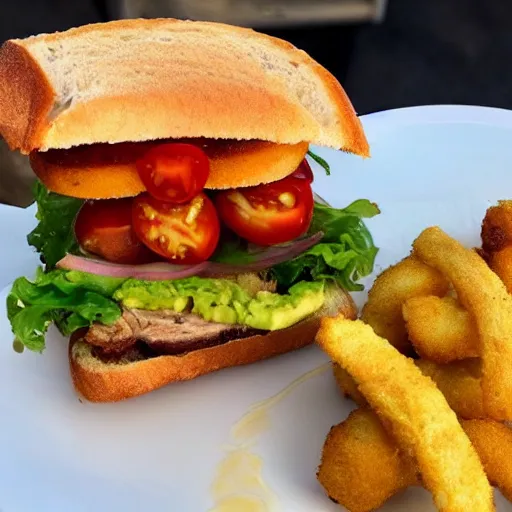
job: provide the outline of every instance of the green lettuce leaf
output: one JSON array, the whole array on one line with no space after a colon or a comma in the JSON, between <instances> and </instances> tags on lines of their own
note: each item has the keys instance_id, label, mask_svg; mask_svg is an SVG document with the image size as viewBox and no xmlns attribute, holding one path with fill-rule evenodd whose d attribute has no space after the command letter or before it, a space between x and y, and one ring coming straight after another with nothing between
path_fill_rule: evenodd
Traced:
<instances>
[{"instance_id":1,"label":"green lettuce leaf","mask_svg":"<svg viewBox=\"0 0 512 512\"><path fill-rule=\"evenodd\" d=\"M34 282L22 277L16 280L7 299L7 312L17 344L21 344L31 350L42 351L45 345L45 333L53 321L66 337L81 328L90 326L94 322L112 324L120 317L121 311L117 302L113 300L114 292L124 283L123 279L98 276L76 271L54 270L55 264L68 252L77 252L78 248L73 231L74 218L84 201L48 192L38 181L35 191L38 208L37 217L40 222L28 237L28 241L41 253L41 259L46 265L46 273L39 269ZM322 241L295 259L280 264L270 269L270 277L276 280L280 291L285 293L295 284L301 281L314 281L333 280L347 290L359 290L363 287L356 281L372 272L377 249L363 219L372 217L379 213L378 207L366 200L358 200L342 210L316 203L309 231L310 235L322 231L324 235ZM213 259L227 263L242 264L252 261L259 249L232 235L221 243Z\"/></svg>"},{"instance_id":2,"label":"green lettuce leaf","mask_svg":"<svg viewBox=\"0 0 512 512\"><path fill-rule=\"evenodd\" d=\"M315 203L313 217L308 234L314 234L322 231L324 235L322 241L295 259L277 265L270 270L272 278L276 280L281 292L300 281L333 280L349 291L360 291L363 287L357 281L371 273L378 250L375 246L370 232L362 219L373 217L381 212L376 205L365 199L355 201L343 209L333 208L327 205ZM255 256L248 249L247 243L237 237L231 237L220 244L212 260L235 265L241 265L252 262Z\"/></svg>"},{"instance_id":3,"label":"green lettuce leaf","mask_svg":"<svg viewBox=\"0 0 512 512\"><path fill-rule=\"evenodd\" d=\"M62 333L67 336L78 329L96 322L111 324L121 316L121 310L117 303L110 298L113 290L121 285L123 281L80 273L55 270L45 273L39 268L35 281L31 281L24 277L16 279L7 298L7 311L12 330L17 340L30 350L41 352L45 346L45 335L50 324L54 321Z\"/></svg>"},{"instance_id":4,"label":"green lettuce leaf","mask_svg":"<svg viewBox=\"0 0 512 512\"><path fill-rule=\"evenodd\" d=\"M39 221L38 226L26 237L29 245L34 246L41 255L42 262L46 264L48 268L53 268L58 261L68 252L73 253L77 252L78 248L73 229L74 218L84 201L79 199L56 194L47 190L41 182L36 181L34 188L34 194L37 204L37 212L36 217Z\"/></svg>"},{"instance_id":5,"label":"green lettuce leaf","mask_svg":"<svg viewBox=\"0 0 512 512\"><path fill-rule=\"evenodd\" d=\"M358 281L372 272L378 250L374 245L372 236L362 219L372 217L380 213L376 205L366 200L357 200L342 210L319 204L315 204L313 217L309 230L310 235L323 230L324 236L321 243L317 244L296 258L273 267L271 271L280 288L286 288L301 280L333 280L349 291L359 291L364 288Z\"/></svg>"}]
</instances>

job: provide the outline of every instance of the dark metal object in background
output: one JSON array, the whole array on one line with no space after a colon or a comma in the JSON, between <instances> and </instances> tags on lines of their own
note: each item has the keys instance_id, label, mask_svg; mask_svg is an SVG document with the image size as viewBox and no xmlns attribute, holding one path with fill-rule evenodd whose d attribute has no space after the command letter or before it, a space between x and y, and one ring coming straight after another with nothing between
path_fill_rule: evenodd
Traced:
<instances>
[{"instance_id":1,"label":"dark metal object in background","mask_svg":"<svg viewBox=\"0 0 512 512\"><path fill-rule=\"evenodd\" d=\"M30 166L28 158L18 152L11 152L4 139L0 138L0 203L24 207L28 206L33 202L32 189L35 179L33 172Z\"/></svg>"},{"instance_id":2,"label":"dark metal object in background","mask_svg":"<svg viewBox=\"0 0 512 512\"><path fill-rule=\"evenodd\" d=\"M168 17L220 22L260 29L278 28L334 24L347 24L377 22L382 20L388 0L107 0L108 12L112 18Z\"/></svg>"}]
</instances>

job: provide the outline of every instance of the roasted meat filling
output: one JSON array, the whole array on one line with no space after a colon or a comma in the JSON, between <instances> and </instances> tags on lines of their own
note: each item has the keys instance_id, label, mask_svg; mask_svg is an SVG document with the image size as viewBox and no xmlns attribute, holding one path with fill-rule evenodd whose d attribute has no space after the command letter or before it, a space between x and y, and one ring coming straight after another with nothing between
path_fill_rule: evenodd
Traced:
<instances>
[{"instance_id":1,"label":"roasted meat filling","mask_svg":"<svg viewBox=\"0 0 512 512\"><path fill-rule=\"evenodd\" d=\"M86 334L84 340L95 347L95 354L102 359L111 359L124 358L129 354L137 355L141 352L147 357L159 355L175 355L219 345L235 339L266 333L246 326L209 322L194 314L188 313L179 313L169 310L152 311L133 309L124 309L122 315L113 325L93 324Z\"/></svg>"}]
</instances>

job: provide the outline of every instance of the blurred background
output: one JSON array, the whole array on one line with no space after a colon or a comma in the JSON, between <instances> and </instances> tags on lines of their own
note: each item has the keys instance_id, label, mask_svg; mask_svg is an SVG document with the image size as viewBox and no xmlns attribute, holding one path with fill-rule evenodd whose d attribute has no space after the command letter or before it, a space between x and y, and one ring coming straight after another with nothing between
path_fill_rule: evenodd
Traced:
<instances>
[{"instance_id":1,"label":"blurred background","mask_svg":"<svg viewBox=\"0 0 512 512\"><path fill-rule=\"evenodd\" d=\"M68 0L16 0L11 2L3 1L0 7L0 40L22 37L42 32L50 32L88 23L124 18L145 17L169 17L226 22L249 27L284 38L306 51L327 68L341 81L359 114L413 105L449 103L484 105L512 109L512 66L508 65L512 54L512 0L186 0L81 0L73 3ZM0 165L22 167L22 174L0 173L0 202L23 205L31 201L28 185L33 178L25 159L9 154L0 142Z\"/></svg>"}]
</instances>

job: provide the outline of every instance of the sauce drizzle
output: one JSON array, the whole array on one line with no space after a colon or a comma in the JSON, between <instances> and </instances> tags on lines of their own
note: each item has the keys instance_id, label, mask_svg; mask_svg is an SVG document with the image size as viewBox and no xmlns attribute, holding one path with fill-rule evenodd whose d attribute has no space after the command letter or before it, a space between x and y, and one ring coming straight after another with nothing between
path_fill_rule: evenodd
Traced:
<instances>
[{"instance_id":1,"label":"sauce drizzle","mask_svg":"<svg viewBox=\"0 0 512 512\"><path fill-rule=\"evenodd\" d=\"M328 362L297 378L278 393L264 400L255 403L248 410L232 427L230 431L230 444L225 447L226 455L217 467L215 478L211 487L211 491L215 505L209 512L274 512L278 510L279 501L277 495L265 482L262 475L263 460L251 450L258 440L260 435L269 429L271 425L270 411L305 381L324 373L332 367L332 363Z\"/></svg>"}]
</instances>

